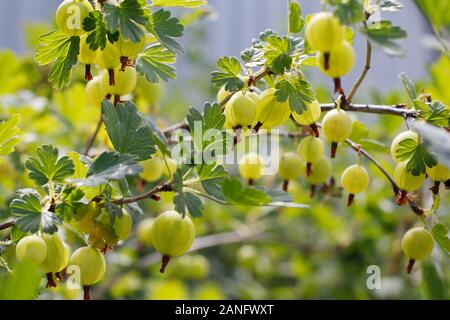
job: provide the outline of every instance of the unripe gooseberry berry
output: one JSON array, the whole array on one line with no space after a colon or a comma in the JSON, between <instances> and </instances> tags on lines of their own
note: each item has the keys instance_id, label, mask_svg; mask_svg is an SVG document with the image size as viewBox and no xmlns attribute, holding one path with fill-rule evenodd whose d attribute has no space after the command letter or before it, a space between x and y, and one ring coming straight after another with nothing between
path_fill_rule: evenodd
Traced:
<instances>
[{"instance_id":1,"label":"unripe gooseberry berry","mask_svg":"<svg viewBox=\"0 0 450 320\"><path fill-rule=\"evenodd\" d=\"M132 219L130 214L129 214L127 210L122 210L122 216L116 215L115 214L113 226L112 224L113 229L117 236L119 241L123 240L128 237L131 231L132 227ZM111 221L110 216L105 210L101 210L103 211L100 217L99 218L100 221L106 224L110 224Z\"/></svg>"},{"instance_id":2,"label":"unripe gooseberry berry","mask_svg":"<svg viewBox=\"0 0 450 320\"><path fill-rule=\"evenodd\" d=\"M428 258L431 256L434 246L433 239L429 231L423 228L417 227L419 228L413 228L407 231L403 237L401 243L402 250L405 254L410 260L407 268L407 272L410 273L414 264L415 260L423 260Z\"/></svg>"},{"instance_id":3,"label":"unripe gooseberry berry","mask_svg":"<svg viewBox=\"0 0 450 320\"><path fill-rule=\"evenodd\" d=\"M137 227L137 235L140 242L142 244L146 246L152 246L152 242L151 229L155 220L154 218L146 218L139 223Z\"/></svg>"},{"instance_id":4,"label":"unripe gooseberry berry","mask_svg":"<svg viewBox=\"0 0 450 320\"><path fill-rule=\"evenodd\" d=\"M450 171L445 165L438 161L437 165L432 168L426 168L426 172L429 177L434 181L440 181L440 182L449 180L450 178Z\"/></svg>"},{"instance_id":5,"label":"unripe gooseberry berry","mask_svg":"<svg viewBox=\"0 0 450 320\"><path fill-rule=\"evenodd\" d=\"M36 235L30 235L24 237L17 243L16 250L16 256L19 261L24 261L32 263L36 265L42 264L46 258L47 254L47 247L45 241L40 237Z\"/></svg>"},{"instance_id":6,"label":"unripe gooseberry berry","mask_svg":"<svg viewBox=\"0 0 450 320\"><path fill-rule=\"evenodd\" d=\"M129 67L122 71L120 67L116 67L114 70L115 78L115 85L110 85L108 77L109 73L106 69L103 74L103 84L108 93L112 94L110 95L123 96L129 94L136 88L137 80L137 76L136 69L132 67Z\"/></svg>"},{"instance_id":7,"label":"unripe gooseberry berry","mask_svg":"<svg viewBox=\"0 0 450 320\"><path fill-rule=\"evenodd\" d=\"M115 44L119 53L120 57L128 57L132 58L137 56L138 54L142 52L145 46L146 42L146 37L144 36L141 37L138 42L135 42L129 39L126 39L121 36L120 35L118 40ZM146 32L145 28L141 26L139 26L139 30L140 28L144 33L145 34Z\"/></svg>"},{"instance_id":8,"label":"unripe gooseberry berry","mask_svg":"<svg viewBox=\"0 0 450 320\"><path fill-rule=\"evenodd\" d=\"M284 180L283 185L283 190L287 192L288 188L289 180L293 180L298 178L304 173L305 167L304 161L302 159L297 153L293 152L287 152L282 155L280 159L278 171L278 175Z\"/></svg>"},{"instance_id":9,"label":"unripe gooseberry berry","mask_svg":"<svg viewBox=\"0 0 450 320\"><path fill-rule=\"evenodd\" d=\"M262 175L263 165L263 160L258 154L254 153L248 153L241 158L239 162L239 172L241 176L245 179L249 180L250 184L254 181L259 179Z\"/></svg>"},{"instance_id":10,"label":"unripe gooseberry berry","mask_svg":"<svg viewBox=\"0 0 450 320\"><path fill-rule=\"evenodd\" d=\"M185 279L190 279L199 280L203 279L208 275L210 268L209 261L205 257L201 255L196 254L194 255L189 255L183 256L176 260L173 264L169 274L172 276L174 276Z\"/></svg>"},{"instance_id":11,"label":"unripe gooseberry berry","mask_svg":"<svg viewBox=\"0 0 450 320\"><path fill-rule=\"evenodd\" d=\"M247 92L246 95L252 99L256 103L258 103L261 98L259 94L255 92Z\"/></svg>"},{"instance_id":12,"label":"unripe gooseberry berry","mask_svg":"<svg viewBox=\"0 0 450 320\"><path fill-rule=\"evenodd\" d=\"M341 45L344 40L344 29L337 18L333 16L333 14L326 12L320 12L322 13L315 14L308 23L306 29L306 37L312 48L319 51L325 52L329 52L337 47Z\"/></svg>"},{"instance_id":13,"label":"unripe gooseberry berry","mask_svg":"<svg viewBox=\"0 0 450 320\"><path fill-rule=\"evenodd\" d=\"M363 166L359 164L355 164L345 169L341 176L341 183L345 191L349 193L347 205L349 206L353 203L354 195L362 192L366 190L369 184L369 175L367 171Z\"/></svg>"},{"instance_id":14,"label":"unripe gooseberry berry","mask_svg":"<svg viewBox=\"0 0 450 320\"><path fill-rule=\"evenodd\" d=\"M68 264L70 256L70 252L68 253L67 251L69 247L66 245L59 235L55 233L51 235L47 234L43 234L41 238L45 241L47 248L47 253L46 258L42 264L45 271L51 273L56 273L62 271Z\"/></svg>"},{"instance_id":15,"label":"unripe gooseberry berry","mask_svg":"<svg viewBox=\"0 0 450 320\"><path fill-rule=\"evenodd\" d=\"M184 217L178 212L171 210L172 211L167 211L159 215L154 222L151 231L152 243L155 249L163 255L162 265L160 271L163 273L171 257L175 257L180 256L186 253L192 245L195 237L195 228L193 223L190 218L186 215Z\"/></svg>"},{"instance_id":16,"label":"unripe gooseberry berry","mask_svg":"<svg viewBox=\"0 0 450 320\"><path fill-rule=\"evenodd\" d=\"M84 286L90 286L95 284L99 282L103 278L106 271L106 262L103 254L97 249L88 246L77 249L71 256L69 263L69 266L77 266L79 269L80 280L80 284Z\"/></svg>"},{"instance_id":17,"label":"unripe gooseberry berry","mask_svg":"<svg viewBox=\"0 0 450 320\"><path fill-rule=\"evenodd\" d=\"M327 62L327 58L323 52L318 52L317 57L320 70L326 75L334 79L339 78L349 73L352 69L354 65L355 61L355 53L353 47L349 43L345 41L342 45L332 50L329 54L329 59Z\"/></svg>"},{"instance_id":18,"label":"unripe gooseberry berry","mask_svg":"<svg viewBox=\"0 0 450 320\"><path fill-rule=\"evenodd\" d=\"M315 185L319 185L325 183L328 179L331 173L331 166L330 161L326 158L322 157L319 161L315 162L314 166L314 170L312 171L311 175L307 176L306 179L310 184Z\"/></svg>"},{"instance_id":19,"label":"unripe gooseberry berry","mask_svg":"<svg viewBox=\"0 0 450 320\"><path fill-rule=\"evenodd\" d=\"M312 168L313 164L323 158L324 150L324 144L320 139L313 136L309 136L303 139L302 139L298 147L298 152L303 159L307 162L306 169L306 175L308 176L313 172Z\"/></svg>"},{"instance_id":20,"label":"unripe gooseberry berry","mask_svg":"<svg viewBox=\"0 0 450 320\"><path fill-rule=\"evenodd\" d=\"M292 113L293 118L300 124L304 126L311 125L315 123L320 119L321 113L321 107L318 101L314 100L313 102L307 103L306 108L301 114L299 114L295 112Z\"/></svg>"},{"instance_id":21,"label":"unripe gooseberry berry","mask_svg":"<svg viewBox=\"0 0 450 320\"><path fill-rule=\"evenodd\" d=\"M392 158L398 163L402 160L398 158L397 153L399 147L401 142L410 139L417 145L419 144L420 139L419 135L415 132L410 130L408 130L401 133L395 137L391 145L391 150L390 148Z\"/></svg>"},{"instance_id":22,"label":"unripe gooseberry berry","mask_svg":"<svg viewBox=\"0 0 450 320\"><path fill-rule=\"evenodd\" d=\"M86 33L83 28L83 21L89 14L93 9L92 5L90 4L88 0L66 0L61 3L57 9L56 14L56 23L59 29L66 34L70 36L78 36L82 35Z\"/></svg>"},{"instance_id":23,"label":"unripe gooseberry berry","mask_svg":"<svg viewBox=\"0 0 450 320\"><path fill-rule=\"evenodd\" d=\"M89 81L93 79L93 77L91 71L91 65L95 64L97 60L98 56L100 52L97 50L91 50L88 43L86 41L87 35L82 35L80 38L80 45L78 58L81 63L85 64L85 80Z\"/></svg>"},{"instance_id":24,"label":"unripe gooseberry berry","mask_svg":"<svg viewBox=\"0 0 450 320\"><path fill-rule=\"evenodd\" d=\"M159 101L161 98L163 92L161 83L152 83L148 81L147 81L145 77L139 75L137 84L136 89L136 93L139 97L143 97L146 101L147 105L152 106L156 105Z\"/></svg>"},{"instance_id":25,"label":"unripe gooseberry berry","mask_svg":"<svg viewBox=\"0 0 450 320\"><path fill-rule=\"evenodd\" d=\"M421 174L417 176L415 176L410 172L407 171L407 160L402 162L398 163L395 169L394 174L394 180L401 190L405 191L410 192L417 190L422 186L425 179L425 174Z\"/></svg>"},{"instance_id":26,"label":"unripe gooseberry berry","mask_svg":"<svg viewBox=\"0 0 450 320\"><path fill-rule=\"evenodd\" d=\"M102 102L105 98L108 92L103 84L103 81L102 76L96 76L90 81L86 84L85 91L87 101L89 105L96 107L100 107Z\"/></svg>"},{"instance_id":27,"label":"unripe gooseberry berry","mask_svg":"<svg viewBox=\"0 0 450 320\"><path fill-rule=\"evenodd\" d=\"M234 94L232 98L228 102L225 108L225 115L229 123L233 129L244 128L248 128L253 127L256 123L256 104L254 100L246 94L245 96L242 92L237 92L239 93Z\"/></svg>"},{"instance_id":28,"label":"unripe gooseberry berry","mask_svg":"<svg viewBox=\"0 0 450 320\"><path fill-rule=\"evenodd\" d=\"M165 165L164 161L161 157L157 156L153 156L152 158L147 160L143 161L140 163L143 168L143 170L139 175L142 179L149 182L153 182L159 180L162 176L164 172L164 169Z\"/></svg>"},{"instance_id":29,"label":"unripe gooseberry berry","mask_svg":"<svg viewBox=\"0 0 450 320\"><path fill-rule=\"evenodd\" d=\"M178 166L178 164L174 159L167 157L163 158L163 160L164 165L163 168L163 172L164 176L171 177L174 175L177 170Z\"/></svg>"},{"instance_id":30,"label":"unripe gooseberry berry","mask_svg":"<svg viewBox=\"0 0 450 320\"><path fill-rule=\"evenodd\" d=\"M339 109L333 109L326 114L323 119L322 124L322 129L325 136L331 143L332 141L331 157L334 158L336 153L337 147L337 143L342 142L349 138L352 132L352 120L350 116L343 110Z\"/></svg>"},{"instance_id":31,"label":"unripe gooseberry berry","mask_svg":"<svg viewBox=\"0 0 450 320\"><path fill-rule=\"evenodd\" d=\"M275 95L276 89L274 88L270 88L262 92L259 100L256 105L257 115L257 121L260 125L260 127L266 129L270 129L281 125L285 123L289 118L291 114L291 110L288 101L282 102L278 102Z\"/></svg>"}]
</instances>

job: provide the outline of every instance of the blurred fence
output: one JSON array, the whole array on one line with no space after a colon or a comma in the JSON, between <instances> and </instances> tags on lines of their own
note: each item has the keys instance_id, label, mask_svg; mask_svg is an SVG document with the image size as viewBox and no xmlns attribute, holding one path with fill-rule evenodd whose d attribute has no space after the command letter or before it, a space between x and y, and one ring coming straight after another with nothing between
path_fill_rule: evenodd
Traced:
<instances>
[{"instance_id":1,"label":"blurred fence","mask_svg":"<svg viewBox=\"0 0 450 320\"><path fill-rule=\"evenodd\" d=\"M216 19L204 22L206 28L207 42L204 50L210 60L214 60L218 57L224 55L238 55L241 50L249 46L252 38L256 37L260 31L270 27L282 33L286 28L286 23L284 19L287 9L286 0L208 0L219 14ZM427 27L411 0L404 0L405 9L401 13L395 14L395 22L408 31L409 37L403 44L407 51L406 59L396 59L387 57L379 52L375 52L373 67L370 76L365 84L368 87L376 86L383 91L400 86L397 76L401 71L407 71L412 78L419 78L426 75L426 69L432 58L431 53L420 45L420 37L425 34ZM52 17L59 2L58 0L0 0L0 49L10 48L21 53L25 50L23 35L23 25L35 21L45 21ZM300 0L304 14L320 10L320 0ZM357 66L362 66L363 58L364 44L358 36L356 43L356 49L358 57ZM351 75L344 80L344 84L354 78L359 71L358 67ZM183 73L183 65L179 65L178 69ZM322 76L317 74L317 79L323 81ZM189 50L189 43L185 44Z\"/></svg>"}]
</instances>

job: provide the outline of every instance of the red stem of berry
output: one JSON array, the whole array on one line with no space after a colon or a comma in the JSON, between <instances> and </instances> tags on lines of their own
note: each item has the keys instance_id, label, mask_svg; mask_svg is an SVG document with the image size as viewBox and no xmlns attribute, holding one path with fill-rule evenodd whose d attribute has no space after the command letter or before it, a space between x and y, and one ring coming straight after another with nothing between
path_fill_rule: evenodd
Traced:
<instances>
[{"instance_id":1,"label":"red stem of berry","mask_svg":"<svg viewBox=\"0 0 450 320\"><path fill-rule=\"evenodd\" d=\"M288 192L289 182L289 180L284 180L283 182L282 189L283 191Z\"/></svg>"},{"instance_id":2,"label":"red stem of berry","mask_svg":"<svg viewBox=\"0 0 450 320\"><path fill-rule=\"evenodd\" d=\"M150 196L150 198L156 201L160 201L161 199L161 197L159 195L155 194L154 194Z\"/></svg>"},{"instance_id":3,"label":"red stem of berry","mask_svg":"<svg viewBox=\"0 0 450 320\"><path fill-rule=\"evenodd\" d=\"M396 201L397 205L402 206L406 204L408 200L407 197L407 191L402 190L397 194Z\"/></svg>"},{"instance_id":4,"label":"red stem of berry","mask_svg":"<svg viewBox=\"0 0 450 320\"><path fill-rule=\"evenodd\" d=\"M337 149L338 143L336 142L332 142L331 147L331 152L330 154L331 158L335 158L336 156Z\"/></svg>"},{"instance_id":5,"label":"red stem of berry","mask_svg":"<svg viewBox=\"0 0 450 320\"><path fill-rule=\"evenodd\" d=\"M87 300L91 300L90 291L90 286L83 286L84 294L83 298L85 299L83 300L89 301Z\"/></svg>"},{"instance_id":6,"label":"red stem of berry","mask_svg":"<svg viewBox=\"0 0 450 320\"><path fill-rule=\"evenodd\" d=\"M440 181L435 181L433 187L430 188L431 192L432 190L433 195L437 195L439 194L440 186Z\"/></svg>"},{"instance_id":7,"label":"red stem of berry","mask_svg":"<svg viewBox=\"0 0 450 320\"><path fill-rule=\"evenodd\" d=\"M118 105L116 104L120 103L120 95L114 95L114 105Z\"/></svg>"},{"instance_id":8,"label":"red stem of berry","mask_svg":"<svg viewBox=\"0 0 450 320\"><path fill-rule=\"evenodd\" d=\"M170 256L164 255L162 257L162 261L160 271L160 273L164 273L167 266L170 260Z\"/></svg>"},{"instance_id":9,"label":"red stem of berry","mask_svg":"<svg viewBox=\"0 0 450 320\"><path fill-rule=\"evenodd\" d=\"M408 274L410 274L412 270L415 263L415 260L413 259L409 259L409 260L406 270Z\"/></svg>"},{"instance_id":10,"label":"red stem of berry","mask_svg":"<svg viewBox=\"0 0 450 320\"><path fill-rule=\"evenodd\" d=\"M341 80L340 78L334 78L335 93L338 93L343 91L342 87Z\"/></svg>"},{"instance_id":11,"label":"red stem of berry","mask_svg":"<svg viewBox=\"0 0 450 320\"><path fill-rule=\"evenodd\" d=\"M312 173L312 163L308 162L306 166L306 175L309 177Z\"/></svg>"},{"instance_id":12,"label":"red stem of berry","mask_svg":"<svg viewBox=\"0 0 450 320\"><path fill-rule=\"evenodd\" d=\"M54 280L53 275L50 271L49 273L46 273L47 282L46 287L46 288L50 288L58 286L57 285L55 281Z\"/></svg>"},{"instance_id":13,"label":"red stem of berry","mask_svg":"<svg viewBox=\"0 0 450 320\"><path fill-rule=\"evenodd\" d=\"M90 64L86 64L85 67L85 80L88 81L92 80L93 78L93 76L91 72L91 66Z\"/></svg>"},{"instance_id":14,"label":"red stem of berry","mask_svg":"<svg viewBox=\"0 0 450 320\"><path fill-rule=\"evenodd\" d=\"M330 66L330 52L329 54L328 52L324 54L324 68L325 70L329 70Z\"/></svg>"},{"instance_id":15,"label":"red stem of berry","mask_svg":"<svg viewBox=\"0 0 450 320\"><path fill-rule=\"evenodd\" d=\"M124 56L122 56L121 58L120 56L121 67L121 71L125 71L125 69L128 64L129 58Z\"/></svg>"},{"instance_id":16,"label":"red stem of berry","mask_svg":"<svg viewBox=\"0 0 450 320\"><path fill-rule=\"evenodd\" d=\"M109 80L109 84L110 86L114 86L115 84L115 74L114 69L108 69Z\"/></svg>"},{"instance_id":17,"label":"red stem of berry","mask_svg":"<svg viewBox=\"0 0 450 320\"><path fill-rule=\"evenodd\" d=\"M347 206L350 207L354 202L355 195L354 194L350 194L348 195Z\"/></svg>"},{"instance_id":18,"label":"red stem of berry","mask_svg":"<svg viewBox=\"0 0 450 320\"><path fill-rule=\"evenodd\" d=\"M316 191L316 185L311 185L310 190L310 196L312 199L315 195Z\"/></svg>"},{"instance_id":19,"label":"red stem of berry","mask_svg":"<svg viewBox=\"0 0 450 320\"><path fill-rule=\"evenodd\" d=\"M318 138L319 138L320 134L319 129L318 131L318 127L316 123L314 123L310 125L310 127L313 132L315 137Z\"/></svg>"},{"instance_id":20,"label":"red stem of berry","mask_svg":"<svg viewBox=\"0 0 450 320\"><path fill-rule=\"evenodd\" d=\"M252 186L252 184L253 186L255 182L254 179L250 179L252 178L248 179L248 185Z\"/></svg>"}]
</instances>

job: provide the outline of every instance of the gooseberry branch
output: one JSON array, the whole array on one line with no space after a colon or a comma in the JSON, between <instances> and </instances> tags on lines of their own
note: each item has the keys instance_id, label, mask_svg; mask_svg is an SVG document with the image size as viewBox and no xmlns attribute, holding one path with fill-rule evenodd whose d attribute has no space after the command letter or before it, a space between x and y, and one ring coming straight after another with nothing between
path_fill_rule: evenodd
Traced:
<instances>
[{"instance_id":1,"label":"gooseberry branch","mask_svg":"<svg viewBox=\"0 0 450 320\"><path fill-rule=\"evenodd\" d=\"M372 50L372 46L370 42L371 41L367 41L366 56L365 65L362 72L357 80L354 84L349 95L348 94L347 101L349 103L351 103L354 96L359 88L366 77L371 67Z\"/></svg>"},{"instance_id":2,"label":"gooseberry branch","mask_svg":"<svg viewBox=\"0 0 450 320\"><path fill-rule=\"evenodd\" d=\"M0 230L4 230L12 227L15 225L15 221L10 221L5 223L1 225L0 226Z\"/></svg>"},{"instance_id":3,"label":"gooseberry branch","mask_svg":"<svg viewBox=\"0 0 450 320\"><path fill-rule=\"evenodd\" d=\"M153 198L159 193L164 192L169 192L173 190L171 182L166 182L155 187L147 192L141 194L133 197L125 198L114 200L111 202L117 205L123 205L128 204L147 199L152 198L155 200L157 199Z\"/></svg>"},{"instance_id":4,"label":"gooseberry branch","mask_svg":"<svg viewBox=\"0 0 450 320\"><path fill-rule=\"evenodd\" d=\"M89 153L89 152L94 144L97 136L100 130L103 123L103 119L101 115L100 114L100 119L98 122L96 129L89 140L86 147L84 154L86 157Z\"/></svg>"}]
</instances>

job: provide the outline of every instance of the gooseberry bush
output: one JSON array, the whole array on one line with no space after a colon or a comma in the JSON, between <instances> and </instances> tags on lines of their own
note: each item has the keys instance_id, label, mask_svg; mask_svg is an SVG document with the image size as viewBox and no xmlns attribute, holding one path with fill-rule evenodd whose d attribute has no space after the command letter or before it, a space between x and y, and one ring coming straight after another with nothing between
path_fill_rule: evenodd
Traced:
<instances>
[{"instance_id":1,"label":"gooseberry bush","mask_svg":"<svg viewBox=\"0 0 450 320\"><path fill-rule=\"evenodd\" d=\"M402 10L400 1L323 0L323 11L303 17L298 0L288 0L287 34L280 34L272 30L263 31L239 57L220 57L210 78L216 92L216 101L206 102L203 108L190 107L183 122L168 125L157 121L158 115L138 108L134 100L144 97L149 106L157 104L161 95L159 82L175 79L175 59L189 51L178 42L184 31L182 21L172 15L171 7L196 10L207 4L207 0L154 0L149 4L143 0L64 0L55 13L56 29L42 35L35 56L36 64L48 67L48 84L55 92L83 83L86 104L91 107L89 129L93 133L82 148L69 149L46 143L39 146L25 159L15 157L14 161L23 164L27 177L17 183L17 192L9 202L10 219L1 225L1 230L11 230L7 240L1 242L2 248L16 247L10 261L1 257L1 263L10 272L9 264L27 263L46 276L48 291L75 277L87 300L91 297L90 286L102 287L102 278L108 271L108 255L119 247L128 245L136 230L140 250L151 248L160 253L161 273L171 273L171 266L187 274L189 265L198 266L192 277L201 277L208 269L208 261L194 254L188 263L177 262L178 257L208 245L201 239L195 241L196 229L201 227L205 207L212 203L227 207L264 208L279 212L284 208L300 211L345 195L347 200L340 201L342 206L358 206L360 195L371 192L371 186L383 178L392 188L388 200L399 206L409 206L419 225L396 237L407 259L407 273L412 272L415 261L429 259L436 246L448 257L450 248L447 228L438 213L442 195L450 185L450 155L448 144L450 121L449 107L424 90L419 92L405 73L399 75L409 99L388 105L373 103L357 104L353 101L370 68L374 48L395 57L404 53L396 41L407 36L406 32L388 20L374 21L375 14ZM369 129L357 118L361 113L403 119L405 131L396 136L385 135L386 142L371 140ZM0 155L6 159L13 156L25 141L18 129L28 121L18 114L0 123ZM306 77L311 69L318 69L333 82L334 90L327 94L333 97L331 104L323 101ZM355 33L362 35L367 43L365 66L356 66ZM250 144L263 136L283 146L263 155ZM256 254L251 247L243 246L236 259L244 265L253 265ZM342 80L353 68L362 68L361 74L351 88L344 88ZM158 214L140 209L145 202L166 202L165 210ZM390 144L391 163L378 160L372 153ZM299 181L309 186L310 204L298 200ZM348 163L342 168L334 166L340 156ZM356 154L356 161L347 162L349 152ZM79 78L77 69L81 67L84 74ZM275 170L267 170L268 164L274 164ZM234 162L229 162L229 155L234 155Z\"/></svg>"}]
</instances>

